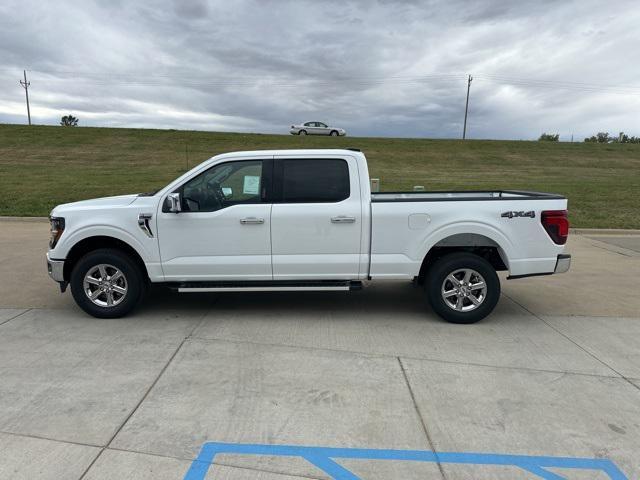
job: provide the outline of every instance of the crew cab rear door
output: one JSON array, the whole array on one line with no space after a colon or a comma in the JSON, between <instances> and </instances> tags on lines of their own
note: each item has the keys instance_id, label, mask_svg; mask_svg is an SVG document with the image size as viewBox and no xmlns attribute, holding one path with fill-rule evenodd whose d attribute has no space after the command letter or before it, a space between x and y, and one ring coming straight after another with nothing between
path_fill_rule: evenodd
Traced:
<instances>
[{"instance_id":1,"label":"crew cab rear door","mask_svg":"<svg viewBox=\"0 0 640 480\"><path fill-rule=\"evenodd\" d=\"M348 156L328 156L323 158L303 156L276 156L274 165L273 204L271 218L273 280L300 280L309 279L318 280L359 279L362 226L362 210L359 179L356 159Z\"/></svg>"}]
</instances>

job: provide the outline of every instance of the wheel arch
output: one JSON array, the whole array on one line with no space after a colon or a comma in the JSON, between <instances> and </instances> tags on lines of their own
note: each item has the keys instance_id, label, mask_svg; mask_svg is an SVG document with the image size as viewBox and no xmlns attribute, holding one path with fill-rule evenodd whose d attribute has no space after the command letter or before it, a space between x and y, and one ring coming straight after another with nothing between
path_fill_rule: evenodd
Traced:
<instances>
[{"instance_id":1,"label":"wheel arch","mask_svg":"<svg viewBox=\"0 0 640 480\"><path fill-rule=\"evenodd\" d=\"M509 263L507 251L503 248L503 244L488 236L482 233L453 233L447 236L444 236L433 243L424 256L417 277L419 283L424 283L428 269L435 261L442 257L451 253L460 252L472 253L481 257L488 261L496 271L505 271L509 269Z\"/></svg>"},{"instance_id":2,"label":"wheel arch","mask_svg":"<svg viewBox=\"0 0 640 480\"><path fill-rule=\"evenodd\" d=\"M133 247L123 240L107 235L97 235L84 238L73 245L69 251L65 260L63 273L65 281L69 281L74 267L81 258L89 252L104 248L109 248L118 250L129 256L139 268L145 279L149 279L148 271L145 263L139 252Z\"/></svg>"}]
</instances>

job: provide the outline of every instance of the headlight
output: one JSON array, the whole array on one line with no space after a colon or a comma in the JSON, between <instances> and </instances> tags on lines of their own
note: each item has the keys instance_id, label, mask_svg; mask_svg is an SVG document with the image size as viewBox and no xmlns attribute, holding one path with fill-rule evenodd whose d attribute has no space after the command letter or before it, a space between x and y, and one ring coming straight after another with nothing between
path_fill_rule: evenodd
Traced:
<instances>
[{"instance_id":1,"label":"headlight","mask_svg":"<svg viewBox=\"0 0 640 480\"><path fill-rule=\"evenodd\" d=\"M49 217L51 225L49 246L52 250L55 247L65 228L65 219L61 217Z\"/></svg>"}]
</instances>

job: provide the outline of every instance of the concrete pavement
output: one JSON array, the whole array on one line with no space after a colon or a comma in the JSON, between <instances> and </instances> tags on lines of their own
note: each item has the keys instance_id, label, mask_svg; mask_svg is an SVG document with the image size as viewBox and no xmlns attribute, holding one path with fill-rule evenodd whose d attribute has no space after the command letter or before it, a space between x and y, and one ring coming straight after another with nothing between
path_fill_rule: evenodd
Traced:
<instances>
[{"instance_id":1,"label":"concrete pavement","mask_svg":"<svg viewBox=\"0 0 640 480\"><path fill-rule=\"evenodd\" d=\"M630 479L640 474L640 261L640 236L618 237L573 235L568 248L574 256L572 270L564 275L503 282L504 294L495 313L477 325L460 326L443 323L426 308L422 291L407 284L373 284L362 292L177 295L158 290L130 318L102 321L84 315L47 277L42 256L46 248L47 224L2 221L0 237L0 479L183 479L204 442L246 443L376 449L401 449L609 459ZM343 459L338 462L363 479L483 479L544 478L514 466ZM205 478L282 480L329 477L302 458L227 454L218 457ZM549 469L562 478L607 478L603 473Z\"/></svg>"}]
</instances>

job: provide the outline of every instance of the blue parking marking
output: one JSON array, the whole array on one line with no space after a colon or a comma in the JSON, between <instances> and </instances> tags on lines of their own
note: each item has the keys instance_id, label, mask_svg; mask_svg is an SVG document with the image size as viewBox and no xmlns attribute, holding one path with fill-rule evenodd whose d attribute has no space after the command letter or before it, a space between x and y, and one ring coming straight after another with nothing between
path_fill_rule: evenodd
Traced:
<instances>
[{"instance_id":1,"label":"blue parking marking","mask_svg":"<svg viewBox=\"0 0 640 480\"><path fill-rule=\"evenodd\" d=\"M612 480L629 480L613 462L607 459L514 455L504 454L447 452L411 450L366 449L253 444L245 444L208 442L203 445L198 457L194 460L183 480L204 480L217 454L257 455L293 457L300 457L314 465L335 480L362 480L358 476L336 462L336 459L388 460L411 461L446 464L461 464L507 466L517 467L545 480L566 480L565 477L547 470L549 468L571 469L604 472Z\"/></svg>"}]
</instances>

